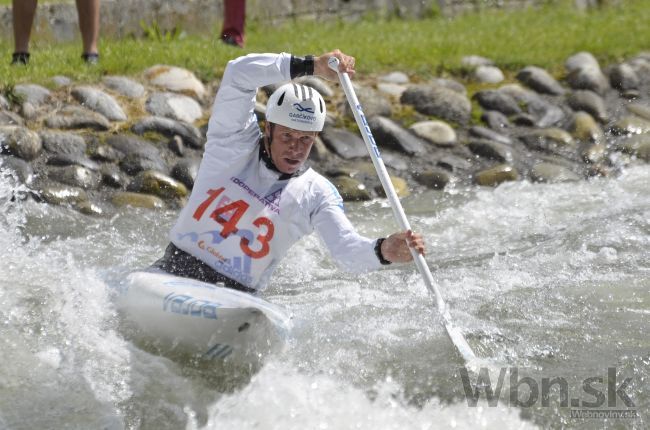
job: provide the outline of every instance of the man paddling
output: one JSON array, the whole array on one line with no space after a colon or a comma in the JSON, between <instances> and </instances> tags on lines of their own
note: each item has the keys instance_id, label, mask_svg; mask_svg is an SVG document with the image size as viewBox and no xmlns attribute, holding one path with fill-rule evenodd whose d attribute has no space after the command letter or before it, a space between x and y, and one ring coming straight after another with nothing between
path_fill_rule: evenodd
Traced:
<instances>
[{"instance_id":1,"label":"man paddling","mask_svg":"<svg viewBox=\"0 0 650 430\"><path fill-rule=\"evenodd\" d=\"M274 270L291 246L303 236L316 230L339 265L348 271L359 272L377 269L386 264L412 261L409 246L424 254L424 243L421 235L409 231L395 233L386 238L372 239L358 235L345 215L341 197L331 182L304 164L318 134L323 128L326 112L325 102L319 93L312 88L292 82L280 86L268 100L264 130L261 134L254 111L257 88L312 74L328 79L337 79L337 74L326 65L332 55L340 60L339 71L353 75L355 59L336 50L317 57L298 57L287 54L250 54L229 62L220 85L209 122L205 152L190 198L170 233L171 242L162 258L154 263L155 267L172 274L211 283L222 283L231 288L254 293L266 287Z\"/></svg>"}]
</instances>

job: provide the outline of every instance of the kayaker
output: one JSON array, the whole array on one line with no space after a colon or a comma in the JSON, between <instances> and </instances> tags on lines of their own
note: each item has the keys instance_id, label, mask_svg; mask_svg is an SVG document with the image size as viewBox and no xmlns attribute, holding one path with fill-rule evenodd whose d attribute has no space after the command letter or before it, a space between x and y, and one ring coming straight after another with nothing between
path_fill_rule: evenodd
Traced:
<instances>
[{"instance_id":1,"label":"kayaker","mask_svg":"<svg viewBox=\"0 0 650 430\"><path fill-rule=\"evenodd\" d=\"M348 271L360 272L378 269L383 265L412 261L409 246L424 254L425 250L422 235L410 231L398 232L385 238L373 239L359 235L345 215L342 198L331 182L305 164L318 133L323 129L326 113L325 101L314 88L291 82L280 86L269 98L266 109L266 120L262 133L254 112L257 88L284 82L306 75L313 75L332 80L338 79L336 74L326 63L331 56L339 58L341 71L354 76L354 58L336 50L319 56L300 57L287 54L250 54L230 61L225 70L213 107L208 127L206 147L190 198L170 233L170 243L163 257L155 263L154 267L172 274L211 283L222 283L231 288L254 293L266 288L274 270L291 246L302 237L316 231L340 266Z\"/></svg>"}]
</instances>

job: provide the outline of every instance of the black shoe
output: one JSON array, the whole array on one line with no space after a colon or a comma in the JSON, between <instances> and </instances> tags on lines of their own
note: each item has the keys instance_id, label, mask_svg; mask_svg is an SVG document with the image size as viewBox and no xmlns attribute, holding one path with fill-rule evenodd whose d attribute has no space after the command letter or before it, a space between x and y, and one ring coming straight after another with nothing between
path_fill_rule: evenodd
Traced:
<instances>
[{"instance_id":1,"label":"black shoe","mask_svg":"<svg viewBox=\"0 0 650 430\"><path fill-rule=\"evenodd\" d=\"M11 64L14 65L25 65L29 64L30 54L26 52L14 52L12 56L12 60Z\"/></svg>"},{"instance_id":2,"label":"black shoe","mask_svg":"<svg viewBox=\"0 0 650 430\"><path fill-rule=\"evenodd\" d=\"M81 56L85 63L89 65L97 65L99 62L99 54L97 53L83 53Z\"/></svg>"},{"instance_id":3,"label":"black shoe","mask_svg":"<svg viewBox=\"0 0 650 430\"><path fill-rule=\"evenodd\" d=\"M235 37L231 35L222 35L221 41L225 44L230 45L236 47L243 48L243 43L239 43Z\"/></svg>"}]
</instances>

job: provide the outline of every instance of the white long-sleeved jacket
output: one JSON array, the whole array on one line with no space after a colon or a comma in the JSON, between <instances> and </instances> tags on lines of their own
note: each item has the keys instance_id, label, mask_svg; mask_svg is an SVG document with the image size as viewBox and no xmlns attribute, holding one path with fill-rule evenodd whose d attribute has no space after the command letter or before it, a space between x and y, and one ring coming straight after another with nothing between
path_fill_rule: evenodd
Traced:
<instances>
[{"instance_id":1,"label":"white long-sleeved jacket","mask_svg":"<svg viewBox=\"0 0 650 430\"><path fill-rule=\"evenodd\" d=\"M344 213L342 199L333 184L310 168L300 175L280 180L281 174L268 168L259 156L259 143L261 135L254 110L257 87L290 80L290 54L250 54L229 62L215 100L207 134L207 142L201 165L190 198L170 233L170 239L177 247L193 255L217 271L248 287L260 290L266 287L273 271L290 247L303 236L316 230L339 265L348 271L357 272L380 268L380 263L374 252L375 240L358 235Z\"/></svg>"}]
</instances>

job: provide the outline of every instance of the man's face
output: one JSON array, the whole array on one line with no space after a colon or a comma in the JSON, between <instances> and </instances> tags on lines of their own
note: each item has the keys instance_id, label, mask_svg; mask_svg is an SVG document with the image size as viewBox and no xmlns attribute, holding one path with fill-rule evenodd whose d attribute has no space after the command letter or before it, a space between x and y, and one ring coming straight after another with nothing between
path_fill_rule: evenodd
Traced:
<instances>
[{"instance_id":1,"label":"man's face","mask_svg":"<svg viewBox=\"0 0 650 430\"><path fill-rule=\"evenodd\" d=\"M268 141L268 137L271 131L270 125L267 122L265 131L267 138L265 143L267 151L279 171L286 174L293 174L301 167L308 157L318 132L308 132L296 130L277 124L273 127L272 143L269 152Z\"/></svg>"}]
</instances>

